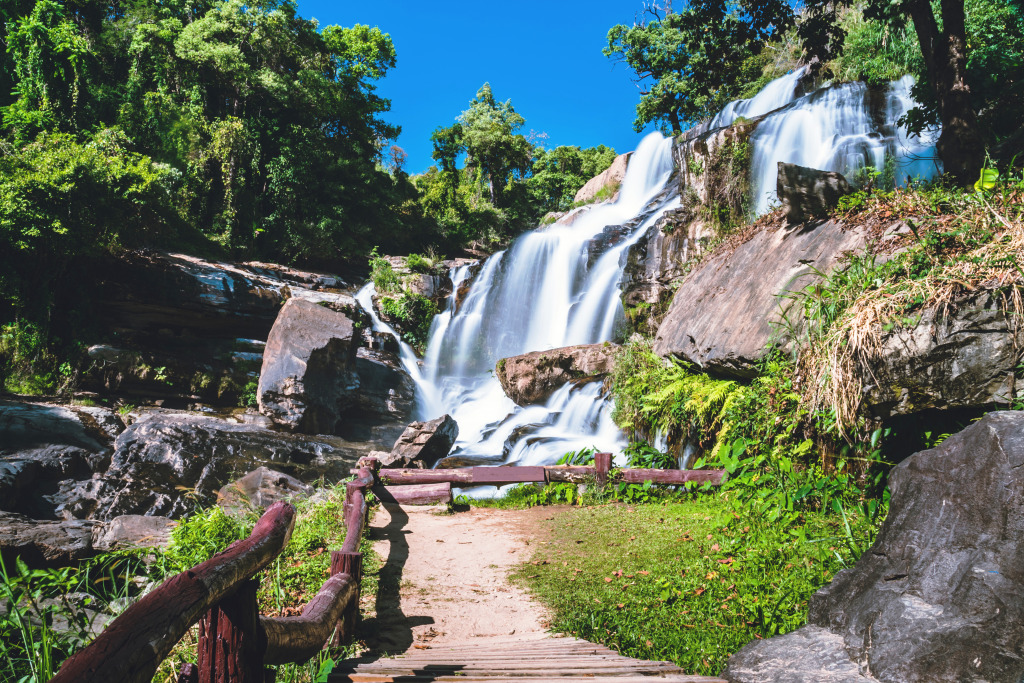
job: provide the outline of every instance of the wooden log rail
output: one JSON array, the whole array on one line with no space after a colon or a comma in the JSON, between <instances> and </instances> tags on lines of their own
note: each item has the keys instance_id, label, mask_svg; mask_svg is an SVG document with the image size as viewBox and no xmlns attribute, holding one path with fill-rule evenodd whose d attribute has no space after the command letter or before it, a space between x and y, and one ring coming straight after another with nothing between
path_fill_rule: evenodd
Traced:
<instances>
[{"instance_id":1,"label":"wooden log rail","mask_svg":"<svg viewBox=\"0 0 1024 683\"><path fill-rule=\"evenodd\" d=\"M597 453L594 466L475 467L458 469L388 469L378 475L379 463L373 458L363 458L357 463L356 478L347 484L343 515L347 533L340 551L332 551L330 577L297 617L267 617L258 615L256 574L270 565L288 542L295 522L295 507L280 501L267 509L248 538L234 543L213 558L168 580L128 608L88 646L67 659L50 683L148 683L173 647L192 626L199 623L198 663L183 666L177 683L266 683L271 680L264 665L306 661L320 651L334 634L334 645L351 641L357 623L363 558L358 549L368 515L367 492L372 490L385 502L425 502L445 491L450 501L451 484L465 486L525 483L615 481L672 484L721 484L723 470L697 470L611 469L611 453Z\"/></svg>"},{"instance_id":2,"label":"wooden log rail","mask_svg":"<svg viewBox=\"0 0 1024 683\"><path fill-rule=\"evenodd\" d=\"M332 551L331 576L297 617L260 617L255 595L259 584L252 578L273 561L289 541L295 521L295 507L281 501L269 507L246 540L238 541L209 560L170 579L125 610L90 645L68 658L50 683L148 683L176 643L194 624L199 623L198 665L185 664L178 678L179 683L265 683L268 679L264 665L305 661L315 655L333 635L338 644L352 639L357 618L363 558L358 549L367 517L366 492L375 484L377 464L371 457L359 461L356 479L348 483L343 511L347 532L341 551Z\"/></svg>"}]
</instances>

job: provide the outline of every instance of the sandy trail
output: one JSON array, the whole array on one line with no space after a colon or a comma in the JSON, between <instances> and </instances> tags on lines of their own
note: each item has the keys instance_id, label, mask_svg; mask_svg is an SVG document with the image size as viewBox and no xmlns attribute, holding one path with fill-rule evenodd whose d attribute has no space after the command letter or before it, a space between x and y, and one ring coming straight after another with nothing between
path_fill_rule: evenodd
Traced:
<instances>
[{"instance_id":1,"label":"sandy trail","mask_svg":"<svg viewBox=\"0 0 1024 683\"><path fill-rule=\"evenodd\" d=\"M439 514L437 508L398 508L389 506L377 511L370 531L375 550L385 561L376 602L376 615L363 622L363 635L368 645L376 651L403 652L417 645L435 646L473 643L476 638L501 636L527 640L546 637L544 610L519 588L510 584L507 575L511 567L529 559L542 520L552 516L551 509L513 510L478 509L452 514Z\"/></svg>"}]
</instances>

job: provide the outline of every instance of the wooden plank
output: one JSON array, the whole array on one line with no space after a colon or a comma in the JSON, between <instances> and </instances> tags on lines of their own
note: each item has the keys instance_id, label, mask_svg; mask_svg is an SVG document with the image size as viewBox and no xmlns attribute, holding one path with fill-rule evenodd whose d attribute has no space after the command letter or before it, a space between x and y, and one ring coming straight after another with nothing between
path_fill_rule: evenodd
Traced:
<instances>
[{"instance_id":1,"label":"wooden plank","mask_svg":"<svg viewBox=\"0 0 1024 683\"><path fill-rule=\"evenodd\" d=\"M630 483L642 483L647 481L662 484L710 483L716 485L720 485L724 474L724 470L673 470L651 469L624 469L619 471L619 480Z\"/></svg>"},{"instance_id":2,"label":"wooden plank","mask_svg":"<svg viewBox=\"0 0 1024 683\"><path fill-rule=\"evenodd\" d=\"M248 580L236 592L209 610L199 623L198 662L198 683L264 683L264 664L262 634L259 630L257 595L259 584L258 580Z\"/></svg>"},{"instance_id":3,"label":"wooden plank","mask_svg":"<svg viewBox=\"0 0 1024 683\"><path fill-rule=\"evenodd\" d=\"M596 471L596 482L598 486L603 486L607 483L608 477L612 462L612 453L602 452L594 454L594 459Z\"/></svg>"},{"instance_id":4,"label":"wooden plank","mask_svg":"<svg viewBox=\"0 0 1024 683\"><path fill-rule=\"evenodd\" d=\"M307 603L300 616L279 618L271 617L260 617L260 623L266 635L266 650L263 661L267 664L278 664L292 662L304 662L319 653L336 628L339 621L357 597L357 584L349 574L341 573L329 578L314 597Z\"/></svg>"},{"instance_id":5,"label":"wooden plank","mask_svg":"<svg viewBox=\"0 0 1024 683\"><path fill-rule=\"evenodd\" d=\"M218 604L256 573L270 564L290 538L296 509L288 503L278 502L269 507L248 538L235 543L209 560L168 580L130 606L88 646L67 659L50 683L150 683L158 666L190 627L213 606Z\"/></svg>"},{"instance_id":6,"label":"wooden plank","mask_svg":"<svg viewBox=\"0 0 1024 683\"><path fill-rule=\"evenodd\" d=\"M448 503L452 502L451 483L441 483L410 485L386 486L376 486L373 490L382 503L387 504L412 505L427 505L443 503Z\"/></svg>"},{"instance_id":7,"label":"wooden plank","mask_svg":"<svg viewBox=\"0 0 1024 683\"><path fill-rule=\"evenodd\" d=\"M554 482L587 483L585 482L596 481L596 467L590 466L566 466L545 466L545 470L547 475L547 481Z\"/></svg>"},{"instance_id":8,"label":"wooden plank","mask_svg":"<svg viewBox=\"0 0 1024 683\"><path fill-rule=\"evenodd\" d=\"M472 484L477 485L501 485L519 483L542 483L546 482L545 468L541 466L528 466L490 467L483 466L470 468L472 473Z\"/></svg>"},{"instance_id":9,"label":"wooden plank","mask_svg":"<svg viewBox=\"0 0 1024 683\"><path fill-rule=\"evenodd\" d=\"M473 474L468 468L458 469L435 469L431 470L402 468L389 469L385 468L378 473L383 484L399 485L441 483L447 482L454 483L473 484Z\"/></svg>"}]
</instances>

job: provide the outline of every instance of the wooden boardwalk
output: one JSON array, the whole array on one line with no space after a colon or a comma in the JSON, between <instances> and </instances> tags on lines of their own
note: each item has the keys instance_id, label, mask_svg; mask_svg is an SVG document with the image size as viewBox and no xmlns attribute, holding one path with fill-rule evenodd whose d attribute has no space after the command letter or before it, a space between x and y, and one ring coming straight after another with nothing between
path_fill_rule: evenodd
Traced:
<instances>
[{"instance_id":1,"label":"wooden boardwalk","mask_svg":"<svg viewBox=\"0 0 1024 683\"><path fill-rule=\"evenodd\" d=\"M342 662L328 680L332 683L414 683L436 681L467 683L474 682L498 683L504 681L519 683L540 683L544 681L555 681L562 683L578 679L594 683L653 683L658 680L679 683L727 683L721 679L690 675L671 663L641 660L622 656L606 647L569 637L516 638L509 636L500 638L479 638L465 644L436 647L420 646L397 657L370 655Z\"/></svg>"}]
</instances>

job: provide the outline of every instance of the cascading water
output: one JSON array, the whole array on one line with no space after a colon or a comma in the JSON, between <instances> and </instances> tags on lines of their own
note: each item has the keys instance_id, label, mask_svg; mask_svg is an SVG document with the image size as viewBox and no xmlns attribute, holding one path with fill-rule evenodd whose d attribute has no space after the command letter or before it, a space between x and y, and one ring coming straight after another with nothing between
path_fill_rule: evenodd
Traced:
<instances>
[{"instance_id":1,"label":"cascading water","mask_svg":"<svg viewBox=\"0 0 1024 683\"><path fill-rule=\"evenodd\" d=\"M632 157L616 203L591 206L573 218L522 235L505 251L494 254L482 265L461 305L457 305L459 286L472 275L467 265L452 269L453 291L444 312L434 319L422 365L408 345L402 344L401 362L417 385L417 418L430 419L449 412L458 422L460 434L453 453L473 462L492 461L521 464L551 463L568 451L590 446L619 453L625 443L611 419L611 407L598 383L562 386L544 406L517 407L505 394L492 371L499 358L577 344L596 343L613 339L624 319L619 288L627 251L666 210L680 205L673 176L672 141L656 133L645 138ZM732 124L738 117L764 117L752 135L753 159L751 182L758 214L765 212L773 201L778 160L849 174L866 165L885 169L887 157L897 183L908 177L929 177L938 170L934 158L934 132L909 141L893 123L913 104L909 96L910 78L895 82L884 92L857 83L823 87L807 95L796 97L804 68L773 81L754 98L731 103L701 129L705 131ZM357 294L358 301L371 315L375 330L399 336L377 316L372 307L373 287L370 283ZM690 446L681 459L694 457Z\"/></svg>"},{"instance_id":2,"label":"cascading water","mask_svg":"<svg viewBox=\"0 0 1024 683\"><path fill-rule=\"evenodd\" d=\"M890 177L882 179L885 183L903 185L913 179L929 179L941 172L935 149L936 131L927 131L911 139L895 123L915 103L909 94L914 79L907 76L883 89L873 89L860 82L823 87L773 112L759 123L751 138L753 157L751 172L751 187L757 215L766 213L776 198L777 163L781 161L823 170L841 172L852 182L861 168L872 167Z\"/></svg>"}]
</instances>

